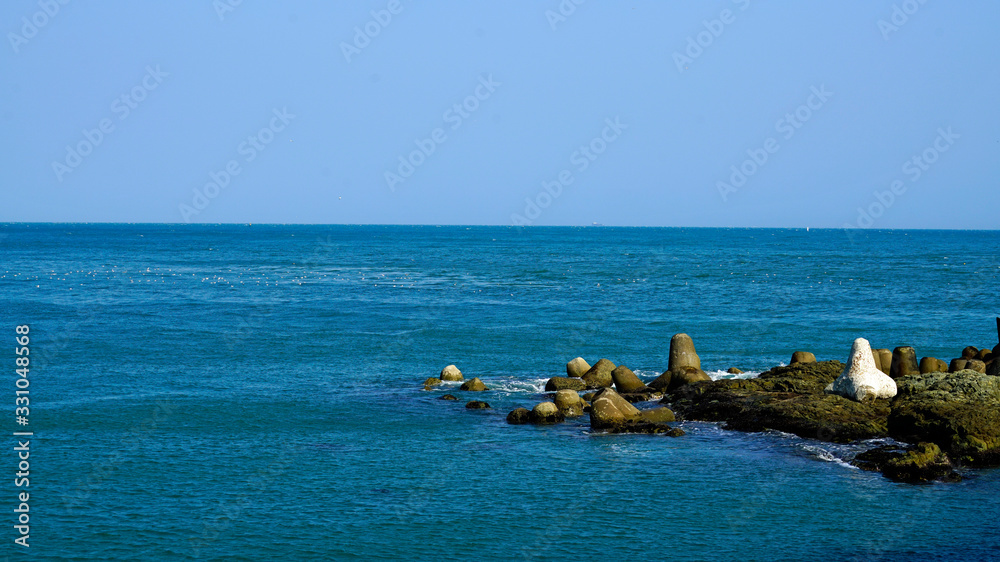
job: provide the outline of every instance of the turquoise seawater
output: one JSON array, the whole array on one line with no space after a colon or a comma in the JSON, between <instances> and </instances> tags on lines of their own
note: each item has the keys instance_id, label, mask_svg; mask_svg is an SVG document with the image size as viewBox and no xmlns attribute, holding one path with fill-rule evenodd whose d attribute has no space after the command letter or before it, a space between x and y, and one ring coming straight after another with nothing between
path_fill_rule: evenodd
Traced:
<instances>
[{"instance_id":1,"label":"turquoise seawater","mask_svg":"<svg viewBox=\"0 0 1000 562\"><path fill-rule=\"evenodd\" d=\"M846 465L858 446L829 444L779 433L744 434L705 423L681 423L683 438L591 434L584 419L550 427L508 426L503 418L510 409L539 402L545 378L565 373L565 362L577 356L623 363L648 380L666 368L670 336L681 331L692 335L705 368L716 376L732 365L753 373L786 362L795 349L845 361L854 337L866 337L876 347L914 346L919 356L956 357L965 345L994 346L1000 303L1000 232L690 229L325 226L36 225L0 224L0 339L6 338L5 413L3 552L10 560L373 559L970 560L1000 558L996 497L1000 497L1000 470L971 471L958 484L902 485ZM30 549L16 545L16 440L10 433L30 429ZM15 424L15 325L30 325L30 423ZM474 397L452 386L426 393L420 383L452 362L493 389ZM467 411L463 403L476 397L492 404L491 410ZM459 402L438 401L446 390L458 394Z\"/></svg>"}]
</instances>

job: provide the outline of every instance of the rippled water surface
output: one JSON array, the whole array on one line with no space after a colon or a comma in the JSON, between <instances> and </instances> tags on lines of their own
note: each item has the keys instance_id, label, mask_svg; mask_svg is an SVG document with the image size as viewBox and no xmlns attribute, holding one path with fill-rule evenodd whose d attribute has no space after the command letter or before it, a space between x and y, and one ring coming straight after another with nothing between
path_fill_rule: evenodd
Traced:
<instances>
[{"instance_id":1,"label":"rippled water surface","mask_svg":"<svg viewBox=\"0 0 1000 562\"><path fill-rule=\"evenodd\" d=\"M996 346L995 316L1000 312L1000 232L788 230L300 226L10 225L0 225L0 317L11 341L17 324L31 325L31 556L15 545L9 524L3 553L12 559L448 559L493 558L725 560L742 559L970 560L1000 557L1000 533L995 524L1000 471L969 472L962 483L907 486L852 468L844 463L863 446L827 444L778 433L746 434L724 431L714 424L684 423L685 437L591 435L583 419L552 427L507 426L508 410L537 403L546 378L564 373L566 361L578 355L627 365L648 380L666 368L670 336L680 331L692 335L705 368L718 377L732 365L754 374L786 361L797 348L845 361L853 338L866 336L875 347L915 346L919 356L955 357L965 345ZM487 383L490 410L469 411L456 385L425 393L420 383L451 362ZM15 457L7 452L7 504L13 510ZM460 396L457 402L437 400L446 390ZM14 373L6 378L13 410ZM13 340L6 360L14 370Z\"/></svg>"}]
</instances>

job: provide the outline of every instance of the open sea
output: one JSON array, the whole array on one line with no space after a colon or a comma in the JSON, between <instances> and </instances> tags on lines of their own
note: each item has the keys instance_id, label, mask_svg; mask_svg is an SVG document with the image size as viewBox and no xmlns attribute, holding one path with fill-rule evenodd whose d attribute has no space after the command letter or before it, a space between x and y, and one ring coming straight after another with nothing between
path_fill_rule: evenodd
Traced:
<instances>
[{"instance_id":1,"label":"open sea","mask_svg":"<svg viewBox=\"0 0 1000 562\"><path fill-rule=\"evenodd\" d=\"M690 333L706 370L715 378L738 366L750 376L787 361L796 349L845 362L855 337L866 337L875 348L913 345L919 355L951 360L967 345L994 347L1000 304L1000 231L876 231L745 229L367 226L0 224L0 362L7 365L0 387L7 436L0 459L3 556L10 560L399 560L540 559L553 560L983 560L1000 558L1000 470L969 471L959 484L902 485L846 464L864 445L835 445L778 433L750 434L726 431L717 424L684 422L685 437L592 434L586 418L548 427L506 425L508 411L542 401L544 382L575 356L627 365L647 381L666 369L671 335ZM30 413L26 427L15 423L15 326L30 326ZM465 394L454 384L424 392L421 382L451 363L492 390ZM17 431L30 431L30 487L15 487ZM19 492L30 492L30 548L15 545ZM492 410L465 410L471 399L487 400ZM437 399L447 391L459 396L457 403Z\"/></svg>"}]
</instances>

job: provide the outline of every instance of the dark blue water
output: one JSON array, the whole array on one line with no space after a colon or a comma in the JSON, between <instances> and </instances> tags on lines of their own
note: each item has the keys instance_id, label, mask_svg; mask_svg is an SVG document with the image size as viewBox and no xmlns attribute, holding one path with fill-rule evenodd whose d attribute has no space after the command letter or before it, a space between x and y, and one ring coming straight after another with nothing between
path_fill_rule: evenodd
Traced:
<instances>
[{"instance_id":1,"label":"dark blue water","mask_svg":"<svg viewBox=\"0 0 1000 562\"><path fill-rule=\"evenodd\" d=\"M919 356L956 357L965 345L996 346L995 316L1000 315L1000 232L985 232L800 230L441 227L81 225L0 225L0 339L8 338L6 389L8 432L26 429L14 424L14 326L31 328L31 549L15 546L14 436L0 459L7 483L0 507L8 513L3 554L12 559L463 559L476 558L758 560L815 558L968 560L1000 557L995 498L1000 494L1000 471L971 472L961 484L900 485L844 464L857 449L783 435L731 433L712 424L684 423L685 437L590 435L583 420L552 427L506 426L508 410L537 403L545 378L564 373L568 359L606 357L650 378L666 368L670 336L684 331L693 337L705 368L716 376L732 365L754 373L787 361L794 350L810 350L821 359L846 359L853 338L867 337L875 347L915 346ZM442 391L424 392L420 383L451 362L488 383L490 411L465 411L466 394L457 402L439 401Z\"/></svg>"}]
</instances>

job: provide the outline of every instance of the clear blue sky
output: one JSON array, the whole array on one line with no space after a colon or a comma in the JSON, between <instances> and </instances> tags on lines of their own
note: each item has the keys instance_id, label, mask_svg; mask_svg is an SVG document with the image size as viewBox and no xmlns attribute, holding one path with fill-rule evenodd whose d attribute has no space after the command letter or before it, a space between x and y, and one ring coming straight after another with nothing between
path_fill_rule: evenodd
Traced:
<instances>
[{"instance_id":1,"label":"clear blue sky","mask_svg":"<svg viewBox=\"0 0 1000 562\"><path fill-rule=\"evenodd\" d=\"M1000 164L1000 3L992 1L798 1L720 0L709 2L430 2L426 1L276 2L222 0L109 2L6 0L0 6L4 44L0 51L0 191L0 221L510 224L519 218L542 225L748 226L918 228L998 228Z\"/></svg>"}]
</instances>

